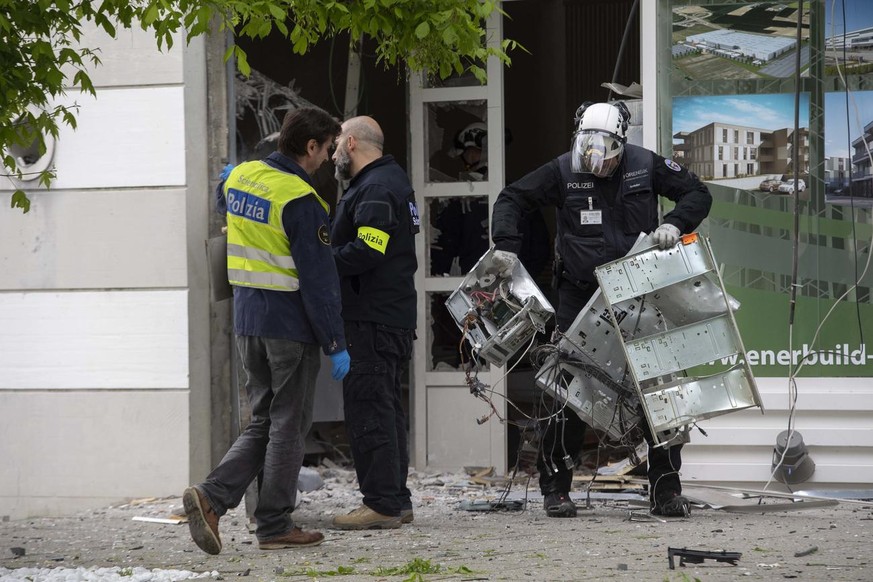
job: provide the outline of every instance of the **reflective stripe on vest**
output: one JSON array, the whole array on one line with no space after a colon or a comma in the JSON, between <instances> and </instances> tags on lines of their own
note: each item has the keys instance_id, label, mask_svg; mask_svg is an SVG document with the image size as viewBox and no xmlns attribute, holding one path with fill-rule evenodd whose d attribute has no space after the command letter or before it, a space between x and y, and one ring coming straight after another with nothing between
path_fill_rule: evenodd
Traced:
<instances>
[{"instance_id":1,"label":"reflective stripe on vest","mask_svg":"<svg viewBox=\"0 0 873 582\"><path fill-rule=\"evenodd\" d=\"M282 223L283 209L288 202L312 194L327 212L329 207L314 191L311 185L299 176L276 169L260 161L242 163L233 170L224 185L224 194L226 199L228 227L227 263L229 283L235 285L282 291L295 291L299 289L298 273L290 249L290 244Z\"/></svg>"},{"instance_id":2,"label":"reflective stripe on vest","mask_svg":"<svg viewBox=\"0 0 873 582\"><path fill-rule=\"evenodd\" d=\"M228 243L227 247L228 263L228 278L231 283L261 288L272 289L297 290L299 286L296 267L291 256L279 256L259 249ZM254 269L247 269L245 265L250 265ZM275 270L276 265L280 270Z\"/></svg>"}]
</instances>

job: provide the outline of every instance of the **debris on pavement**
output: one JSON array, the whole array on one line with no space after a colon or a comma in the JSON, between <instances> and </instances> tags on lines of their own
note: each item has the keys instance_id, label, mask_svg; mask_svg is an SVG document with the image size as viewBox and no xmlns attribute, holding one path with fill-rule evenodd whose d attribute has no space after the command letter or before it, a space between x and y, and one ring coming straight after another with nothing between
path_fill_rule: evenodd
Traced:
<instances>
[{"instance_id":1,"label":"debris on pavement","mask_svg":"<svg viewBox=\"0 0 873 582\"><path fill-rule=\"evenodd\" d=\"M818 551L818 547L817 546L813 546L803 550L794 553L794 557L802 557L810 555Z\"/></svg>"},{"instance_id":2,"label":"debris on pavement","mask_svg":"<svg viewBox=\"0 0 873 582\"><path fill-rule=\"evenodd\" d=\"M735 566L743 554L739 552L715 551L710 551L691 549L683 549L668 547L668 563L670 569L675 569L674 557L679 557L679 566L684 567L686 563L700 564L707 560L711 560L728 563Z\"/></svg>"},{"instance_id":3,"label":"debris on pavement","mask_svg":"<svg viewBox=\"0 0 873 582\"><path fill-rule=\"evenodd\" d=\"M687 566L687 576L713 582L733 582L742 575L752 581L791 578L861 582L873 581L873 561L868 550L873 503L842 502L838 505L800 511L733 513L711 509L698 509L690 518L662 519L649 515L647 491L632 479L624 482L595 479L591 488L575 481L569 495L579 505L590 499L590 505L575 518L558 520L546 517L536 479L507 476L503 486L475 483L467 473L410 471L409 480L415 520L395 530L356 532L329 529L332 518L362 503L354 469L325 461L314 468L325 482L318 490L300 493L292 515L296 526L325 533L325 544L314 548L298 548L285 552L260 552L243 504L221 517L220 528L224 546L220 555L210 556L198 550L185 527L164 526L135 518L174 519L180 511L180 496L156 497L150 502L125 502L65 516L0 522L0 568L7 568L0 579L23 580L26 569L38 568L47 573L39 582L61 580L79 570L93 574L99 568L116 568L125 574L144 567L143 580L169 582L168 570L187 571L207 578L263 580L326 578L340 575L345 581L387 579L416 562L434 567L422 573L421 580L437 580L433 572L469 580L554 580L576 578L584 570L586 579L626 581L674 579L663 557L668 547L741 551L744 559L733 565L718 562ZM689 483L682 492L713 506L759 504L746 490L713 489ZM793 506L791 494L773 494L776 503ZM514 510L495 510L494 501L501 501ZM799 554L815 546L814 558ZM27 551L18 557L10 552L13 547ZM139 578L118 576L120 582Z\"/></svg>"}]
</instances>

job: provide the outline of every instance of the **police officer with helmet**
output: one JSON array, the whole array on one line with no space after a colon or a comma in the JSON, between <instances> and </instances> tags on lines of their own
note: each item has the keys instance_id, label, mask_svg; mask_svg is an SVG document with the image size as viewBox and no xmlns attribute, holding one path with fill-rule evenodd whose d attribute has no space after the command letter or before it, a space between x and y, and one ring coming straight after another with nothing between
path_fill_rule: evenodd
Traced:
<instances>
[{"instance_id":1,"label":"police officer with helmet","mask_svg":"<svg viewBox=\"0 0 873 582\"><path fill-rule=\"evenodd\" d=\"M675 246L683 233L692 233L708 214L712 201L709 191L697 176L673 161L644 148L627 143L626 137L630 115L624 103L586 103L577 109L571 150L550 161L503 189L495 202L492 219L492 236L495 246L494 261L504 275L511 271L522 243L522 235L518 230L519 218L531 210L549 206L556 208L555 283L558 292L557 325L559 330L566 331L598 287L594 273L596 267L626 255L642 232L652 233L654 242L663 249ZM547 515L551 517L575 517L577 508L569 496L575 458L582 446L585 426L573 412L565 408L548 424L538 457L541 490ZM642 425L649 445L648 468L652 513L667 516L689 515L689 503L682 495L678 471L681 465L681 443L670 447L654 447L648 424ZM665 215L659 226L658 195L675 202L675 207Z\"/></svg>"}]
</instances>

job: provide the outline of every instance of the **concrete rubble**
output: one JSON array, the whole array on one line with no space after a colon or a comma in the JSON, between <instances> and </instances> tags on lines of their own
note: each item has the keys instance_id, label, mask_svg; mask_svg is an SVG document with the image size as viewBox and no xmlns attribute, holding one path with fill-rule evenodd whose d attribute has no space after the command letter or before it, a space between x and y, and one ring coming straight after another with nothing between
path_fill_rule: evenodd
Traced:
<instances>
[{"instance_id":1,"label":"concrete rubble","mask_svg":"<svg viewBox=\"0 0 873 582\"><path fill-rule=\"evenodd\" d=\"M219 556L204 555L190 540L187 525L168 523L182 510L180 497L137 500L67 517L30 519L0 523L0 568L138 568L187 571L207 574L211 579L294 580L334 579L351 580L678 580L732 581L740 577L751 580L873 580L873 559L869 549L873 515L873 502L843 501L803 506L783 497L745 498L726 489L710 495L707 489L687 482L687 494L698 502L689 519L660 519L648 514L641 486L608 484L589 493L578 489L571 494L582 508L588 498L591 508L581 509L576 519L546 518L535 480L516 479L505 496L507 479L483 478L483 473L426 474L412 471L410 481L415 503L415 522L398 530L343 532L329 529L332 516L352 510L360 501L353 471L330 464L316 468L324 486L300 495L301 501L294 513L298 526L325 532L326 543L312 548L268 552L259 550L243 506L228 513L219 523L225 548ZM668 565L668 548L742 555L735 563L706 558L698 563L680 563L680 551L673 571ZM779 503L786 507L770 512L766 505ZM573 485L582 489L586 481L576 479ZM736 504L742 512L724 511ZM482 511L489 504L499 509ZM760 503L759 512L749 508Z\"/></svg>"}]
</instances>

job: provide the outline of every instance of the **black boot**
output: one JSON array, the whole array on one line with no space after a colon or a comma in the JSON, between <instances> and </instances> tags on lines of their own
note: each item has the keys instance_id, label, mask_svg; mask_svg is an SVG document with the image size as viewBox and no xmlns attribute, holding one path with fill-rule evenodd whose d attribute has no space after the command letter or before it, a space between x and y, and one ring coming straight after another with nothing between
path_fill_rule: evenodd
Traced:
<instances>
[{"instance_id":1,"label":"black boot","mask_svg":"<svg viewBox=\"0 0 873 582\"><path fill-rule=\"evenodd\" d=\"M690 503L687 498L678 493L671 493L662 497L658 500L652 501L651 514L668 517L690 517Z\"/></svg>"},{"instance_id":2,"label":"black boot","mask_svg":"<svg viewBox=\"0 0 873 582\"><path fill-rule=\"evenodd\" d=\"M544 507L548 517L576 517L577 513L577 509L575 504L570 498L568 493L549 493L544 496Z\"/></svg>"}]
</instances>

